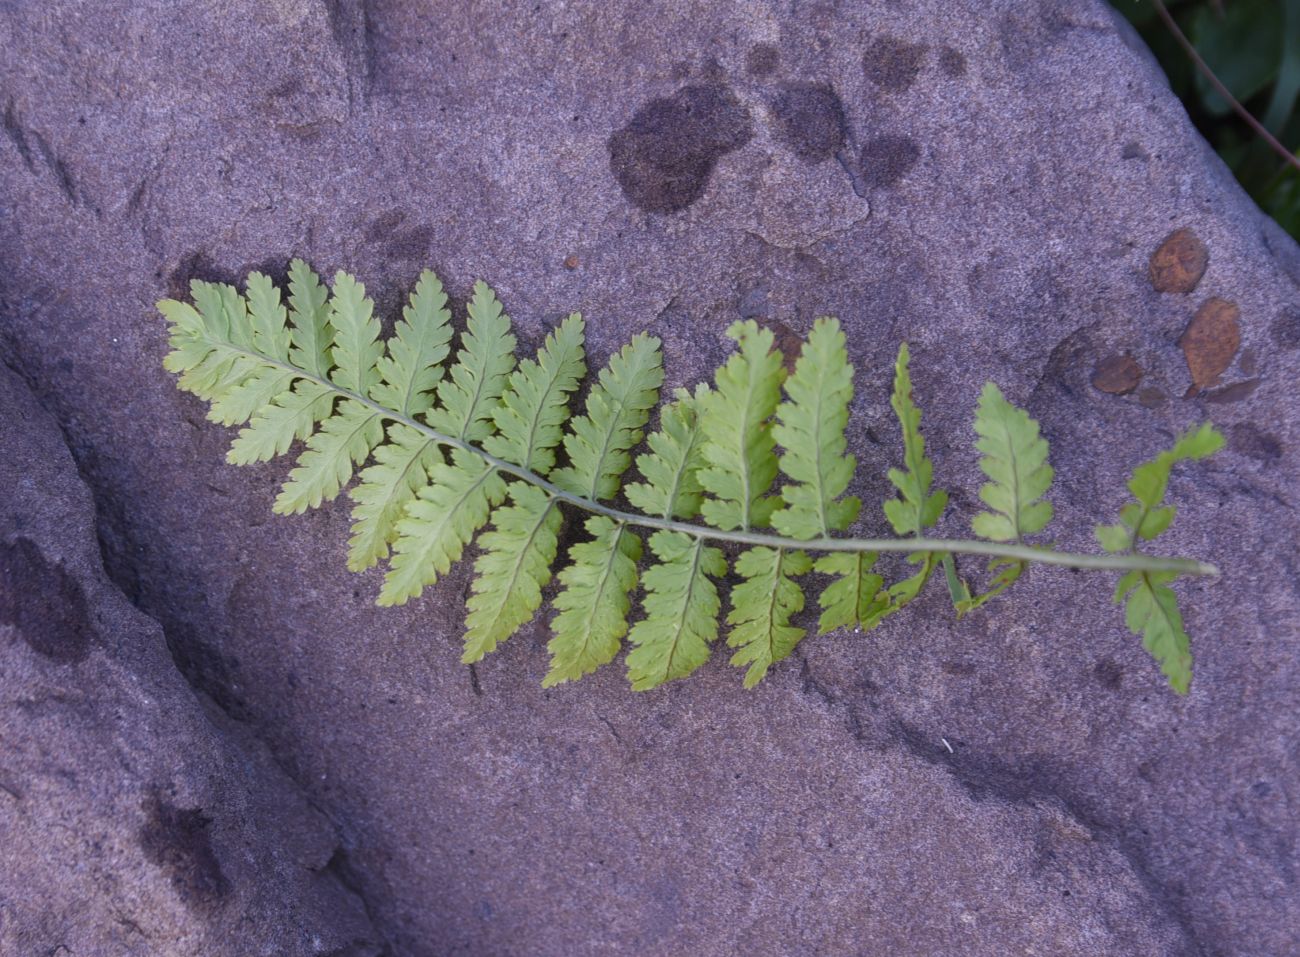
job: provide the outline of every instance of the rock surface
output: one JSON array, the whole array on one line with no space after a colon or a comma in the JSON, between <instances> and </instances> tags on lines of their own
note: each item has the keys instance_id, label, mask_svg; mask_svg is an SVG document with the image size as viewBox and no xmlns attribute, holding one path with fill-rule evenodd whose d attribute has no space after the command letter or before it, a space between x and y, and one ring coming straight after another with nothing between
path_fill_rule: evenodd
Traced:
<instances>
[{"instance_id":1,"label":"rock surface","mask_svg":"<svg viewBox=\"0 0 1300 957\"><path fill-rule=\"evenodd\" d=\"M153 874L127 916L171 941L224 939L232 912L256 905L344 942L361 926L309 875L330 859L329 841L282 833L292 790L244 739L254 734L342 833L341 869L393 954L1191 954L1276 955L1300 950L1294 725L1300 700L1297 483L1300 250L1253 206L1193 130L1139 42L1100 2L732 3L441 4L436 12L387 0L237 0L221 5L86 1L0 5L0 303L4 354L58 421L94 500L105 563L116 585L161 626L183 677L224 712L219 737L182 702L143 620L5 646L3 773L0 811L36 786L66 791L53 808L103 844L103 874ZM801 333L823 312L845 322L860 380L852 436L864 499L880 501L898 445L886 398L896 343L909 339L930 448L955 500L940 530L964 533L978 484L969 418L985 377L1041 420L1058 471L1056 541L1087 549L1092 521L1119 508L1128 469L1189 423L1210 417L1231 436L1228 451L1172 482L1182 514L1167 547L1221 564L1221 581L1180 585L1198 664L1191 697L1175 699L1109 602L1109 581L1038 570L999 603L954 625L940 587L879 633L811 639L752 694L721 654L689 682L634 696L615 666L578 685L543 691L545 624L541 619L472 671L456 664L465 568L406 609L375 609L376 577L345 572L346 504L287 521L269 513L287 462L238 471L222 463L227 436L161 371L164 331L151 303L195 277L233 279L259 266L281 275L291 255L358 273L389 316L422 267L434 266L461 298L477 276L494 282L529 346L565 311L584 311L596 359L642 328L664 338L670 386L700 380L725 356L724 328L741 314ZM30 823L3 852L47 884L45 912L0 884L0 943L84 932L87 953L132 953L128 931L74 917L112 909L108 883L63 884L50 861L74 836ZM18 527L55 513L13 476L4 483L5 574L54 582L26 621L81 621L67 569L95 609L103 591L83 529L71 520L39 534ZM1240 348L1214 390L1193 398L1178 337L1210 296L1239 308ZM1206 245L1209 263L1193 293L1157 292L1148 263L1165 236L1187 227ZM165 839L126 844L126 821L209 844L223 876L176 889ZM1094 390L1091 371L1108 355L1131 355L1144 374L1132 396ZM91 703L26 714L15 703L50 682ZM123 779L107 749L122 726L140 768ZM180 752L201 770L169 778ZM882 515L868 507L860 531L883 529ZM6 420L17 441L40 426ZM201 906L221 888L238 905Z\"/></svg>"},{"instance_id":2,"label":"rock surface","mask_svg":"<svg viewBox=\"0 0 1300 957\"><path fill-rule=\"evenodd\" d=\"M0 953L17 957L60 954L117 955L198 954L238 957L259 954L361 956L380 954L380 944L361 903L339 880L347 861L335 828L307 794L278 767L264 746L215 708L206 708L174 668L159 626L140 613L105 576L95 535L93 505L57 426L15 374L0 366L0 487L7 491L0 515Z\"/></svg>"}]
</instances>

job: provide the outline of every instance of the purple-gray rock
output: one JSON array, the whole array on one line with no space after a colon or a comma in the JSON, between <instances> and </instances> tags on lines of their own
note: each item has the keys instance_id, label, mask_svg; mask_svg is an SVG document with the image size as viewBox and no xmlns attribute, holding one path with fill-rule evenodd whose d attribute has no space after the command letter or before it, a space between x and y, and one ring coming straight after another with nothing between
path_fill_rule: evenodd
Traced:
<instances>
[{"instance_id":1,"label":"purple-gray rock","mask_svg":"<svg viewBox=\"0 0 1300 957\"><path fill-rule=\"evenodd\" d=\"M125 930L74 915L111 913L122 880L168 949L225 938L239 908L348 941L364 926L312 874L345 879L393 955L818 954L1278 955L1300 951L1294 728L1300 703L1297 482L1300 250L1255 208L1195 131L1132 31L1096 0L805 3L400 4L389 0L239 0L219 5L102 1L0 5L0 347L60 426L93 499L104 563L116 586L163 627L178 672L224 713L209 729L179 694L152 625L124 608L118 625L75 625L110 600L79 522L23 531L55 506L6 479L5 574L18 577L21 620L59 622L60 635L6 644L2 765L71 790L58 811L77 833L37 826L0 852L48 890L34 909L0 877L0 943L74 928L90 953L132 953ZM1064 548L1092 548L1091 525L1119 509L1128 470L1189 424L1209 417L1233 439L1217 458L1176 472L1170 491L1181 512L1166 547L1219 563L1223 578L1179 584L1197 663L1191 696L1175 698L1110 602L1110 578L1037 568L1000 601L955 624L941 584L878 632L812 638L749 694L721 651L694 678L650 694L631 694L617 664L580 683L544 691L546 615L472 670L456 664L468 566L404 609L376 609L378 573L346 573L347 502L290 521L269 510L289 462L235 470L222 459L228 438L161 368L166 334L151 304L197 278L233 280L258 267L281 276L292 255L359 275L390 319L421 268L434 267L462 302L477 277L495 284L529 349L563 313L582 310L596 360L642 329L663 337L670 386L698 382L726 355L725 327L743 312L801 333L827 312L844 321L859 379L850 439L861 466L855 492L878 504L901 448L887 403L893 353L906 338L938 480L954 493L941 533L967 534L979 484L970 418L986 377L1041 421L1058 473L1051 537ZM1210 296L1237 304L1242 344L1215 400L1182 398L1190 382L1177 338ZM1186 227L1208 246L1209 266L1192 297L1156 293L1147 266L1160 241ZM66 883L52 862L69 842L102 836L101 882ZM1098 359L1129 354L1145 372L1137 395L1109 395L1089 385ZM91 703L23 714L31 683L71 683ZM188 890L171 885L169 839L127 829L146 821L192 850ZM187 739L199 758L154 805L142 786L163 781ZM128 728L138 770L114 781L116 727ZM317 809L310 841L288 832L286 800ZM856 531L886 530L872 503ZM339 827L341 852L320 836L323 818ZM273 777L255 739L296 784ZM15 442L40 426L6 420Z\"/></svg>"},{"instance_id":2,"label":"purple-gray rock","mask_svg":"<svg viewBox=\"0 0 1300 957\"><path fill-rule=\"evenodd\" d=\"M0 953L14 957L62 954L117 955L199 954L238 957L258 954L362 956L380 954L380 942L359 898L349 891L345 840L309 793L291 780L262 743L186 684L171 660L161 627L137 610L105 575L95 534L95 508L57 425L15 373L0 366L0 487L6 492L0 517Z\"/></svg>"}]
</instances>

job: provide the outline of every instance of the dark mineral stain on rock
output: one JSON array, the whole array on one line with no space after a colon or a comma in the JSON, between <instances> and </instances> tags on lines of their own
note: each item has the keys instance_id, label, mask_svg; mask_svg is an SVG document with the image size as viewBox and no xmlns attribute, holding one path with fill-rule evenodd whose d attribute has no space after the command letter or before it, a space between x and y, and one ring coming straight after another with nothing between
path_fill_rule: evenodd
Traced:
<instances>
[{"instance_id":1,"label":"dark mineral stain on rock","mask_svg":"<svg viewBox=\"0 0 1300 957\"><path fill-rule=\"evenodd\" d=\"M775 46L765 43L759 43L752 47L746 55L745 64L746 73L754 77L765 77L774 73L780 64L780 55L778 50Z\"/></svg>"},{"instance_id":2,"label":"dark mineral stain on rock","mask_svg":"<svg viewBox=\"0 0 1300 957\"><path fill-rule=\"evenodd\" d=\"M147 818L138 835L138 842L147 860L167 871L171 884L185 905L198 910L210 909L228 895L230 887L213 850L208 829L211 822L198 808L186 809L175 807L158 796L145 802L144 808Z\"/></svg>"},{"instance_id":3,"label":"dark mineral stain on rock","mask_svg":"<svg viewBox=\"0 0 1300 957\"><path fill-rule=\"evenodd\" d=\"M866 77L882 90L892 93L904 92L912 86L919 74L926 47L922 44L914 44L889 36L882 36L873 40L863 53L863 67Z\"/></svg>"},{"instance_id":4,"label":"dark mineral stain on rock","mask_svg":"<svg viewBox=\"0 0 1300 957\"><path fill-rule=\"evenodd\" d=\"M920 148L914 140L907 136L892 134L886 134L869 139L862 148L860 160L863 181L869 187L891 187L904 177L916 164L920 157Z\"/></svg>"},{"instance_id":5,"label":"dark mineral stain on rock","mask_svg":"<svg viewBox=\"0 0 1300 957\"><path fill-rule=\"evenodd\" d=\"M1168 235L1153 254L1149 264L1149 273L1153 288L1160 292L1175 293L1188 293L1196 288L1207 268L1209 256L1208 248L1190 228L1182 228Z\"/></svg>"},{"instance_id":6,"label":"dark mineral stain on rock","mask_svg":"<svg viewBox=\"0 0 1300 957\"><path fill-rule=\"evenodd\" d=\"M967 59L961 52L950 46L946 46L939 52L939 66L948 77L955 78L965 76L967 69Z\"/></svg>"},{"instance_id":7,"label":"dark mineral stain on rock","mask_svg":"<svg viewBox=\"0 0 1300 957\"><path fill-rule=\"evenodd\" d=\"M32 650L49 659L61 663L77 663L88 657L93 631L82 587L61 566L50 562L33 542L24 537L10 543L0 543L0 624L10 626Z\"/></svg>"},{"instance_id":8,"label":"dark mineral stain on rock","mask_svg":"<svg viewBox=\"0 0 1300 957\"><path fill-rule=\"evenodd\" d=\"M686 85L671 96L651 99L635 113L627 125L613 134L607 144L610 168L628 200L641 209L653 213L673 213L687 208L703 194L718 158L746 144L753 134L750 114L724 85Z\"/></svg>"},{"instance_id":9,"label":"dark mineral stain on rock","mask_svg":"<svg viewBox=\"0 0 1300 957\"><path fill-rule=\"evenodd\" d=\"M1094 367L1091 379L1092 386L1100 391L1117 395L1123 395L1133 391L1141 381L1143 372L1139 364L1130 356L1114 354L1101 359Z\"/></svg>"},{"instance_id":10,"label":"dark mineral stain on rock","mask_svg":"<svg viewBox=\"0 0 1300 957\"><path fill-rule=\"evenodd\" d=\"M1300 346L1300 308L1288 308L1276 317L1270 325L1270 335L1274 343L1280 347L1287 349L1294 349Z\"/></svg>"},{"instance_id":11,"label":"dark mineral stain on rock","mask_svg":"<svg viewBox=\"0 0 1300 957\"><path fill-rule=\"evenodd\" d=\"M1230 430L1228 443L1231 450L1265 463L1272 463L1282 456L1282 444L1276 436L1265 432L1252 422L1244 422L1234 425Z\"/></svg>"},{"instance_id":12,"label":"dark mineral stain on rock","mask_svg":"<svg viewBox=\"0 0 1300 957\"><path fill-rule=\"evenodd\" d=\"M779 140L804 161L814 163L833 157L843 144L846 133L844 112L840 98L830 86L824 84L792 83L783 86L770 105L776 134Z\"/></svg>"}]
</instances>

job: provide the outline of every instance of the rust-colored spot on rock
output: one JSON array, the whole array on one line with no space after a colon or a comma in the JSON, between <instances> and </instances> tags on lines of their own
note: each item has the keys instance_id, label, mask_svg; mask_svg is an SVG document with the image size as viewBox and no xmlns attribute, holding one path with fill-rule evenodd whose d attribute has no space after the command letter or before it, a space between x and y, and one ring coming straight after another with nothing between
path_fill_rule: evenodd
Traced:
<instances>
[{"instance_id":1,"label":"rust-colored spot on rock","mask_svg":"<svg viewBox=\"0 0 1300 957\"><path fill-rule=\"evenodd\" d=\"M1143 371L1139 364L1130 356L1113 354L1097 362L1092 373L1091 384L1100 391L1116 395L1124 395L1133 391L1141 381Z\"/></svg>"},{"instance_id":2,"label":"rust-colored spot on rock","mask_svg":"<svg viewBox=\"0 0 1300 957\"><path fill-rule=\"evenodd\" d=\"M760 323L772 331L775 337L775 348L783 354L783 364L788 374L793 374L798 359L801 353L803 343L803 339L785 323L778 320L765 321L760 318Z\"/></svg>"},{"instance_id":3,"label":"rust-colored spot on rock","mask_svg":"<svg viewBox=\"0 0 1300 957\"><path fill-rule=\"evenodd\" d=\"M575 254L571 254L564 259L563 264L564 268L571 270L575 270L580 266L581 262L580 258Z\"/></svg>"},{"instance_id":4,"label":"rust-colored spot on rock","mask_svg":"<svg viewBox=\"0 0 1300 957\"><path fill-rule=\"evenodd\" d=\"M1188 397L1216 383L1220 375L1229 367L1240 345L1241 340L1238 320L1241 312L1235 303L1215 297L1205 302L1198 310L1179 340L1192 378L1192 385Z\"/></svg>"},{"instance_id":5,"label":"rust-colored spot on rock","mask_svg":"<svg viewBox=\"0 0 1300 957\"><path fill-rule=\"evenodd\" d=\"M1164 240L1151 257L1149 268L1152 285L1159 292L1188 293L1194 290L1205 273L1209 258L1208 249L1190 228L1182 228L1172 233Z\"/></svg>"}]
</instances>

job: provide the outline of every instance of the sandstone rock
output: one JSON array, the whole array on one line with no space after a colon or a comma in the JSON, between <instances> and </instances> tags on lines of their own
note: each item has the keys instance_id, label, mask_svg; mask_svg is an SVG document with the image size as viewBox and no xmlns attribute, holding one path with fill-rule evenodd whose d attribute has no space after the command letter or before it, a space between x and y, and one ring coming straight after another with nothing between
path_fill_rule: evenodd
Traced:
<instances>
[{"instance_id":1,"label":"sandstone rock","mask_svg":"<svg viewBox=\"0 0 1300 957\"><path fill-rule=\"evenodd\" d=\"M395 954L1194 954L1275 955L1299 950L1293 731L1300 691L1294 556L1260 544L1300 539L1295 509L1300 251L1252 205L1193 129L1132 32L1094 0L821 4L671 0L657 4L400 4L382 0L234 0L226 5L84 2L0 5L0 95L0 309L4 353L58 420L94 498L106 565L116 584L164 628L183 676L260 739L345 835L349 876ZM228 436L160 369L165 334L151 303L195 277L233 279L258 266L282 274L290 255L358 273L389 318L422 267L434 266L462 299L479 276L497 286L528 347L571 308L587 315L594 360L644 328L664 338L670 387L704 378L727 352L722 330L743 312L803 334L817 314L841 317L860 376L850 446L862 466L855 492L878 503L900 450L886 397L897 341L907 338L938 479L955 493L942 533L964 534L978 501L971 415L986 377L1041 420L1058 473L1054 541L1091 548L1091 524L1120 507L1128 470L1188 424L1209 417L1235 437L1228 451L1172 481L1180 515L1167 547L1218 562L1223 580L1180 584L1197 662L1191 697L1174 698L1109 601L1110 580L1038 569L997 603L955 625L941 586L881 632L811 639L752 694L720 653L695 679L650 695L631 695L617 665L578 685L543 692L545 618L470 671L456 664L466 568L405 609L375 609L378 577L345 572L346 502L291 521L269 513L288 462L237 471L222 461ZM1222 404L1101 394L1088 383L1096 361L1115 352L1143 356L1143 396L1182 395L1187 373L1177 343L1193 304L1152 289L1149 256L1174 227L1194 229L1214 261L1197 292L1238 303L1242 343L1259 354L1254 392ZM217 837L236 796L185 791L156 816L170 832L207 834L231 888L245 887ZM103 786L86 806L148 817L147 794ZM186 906L163 884L143 912L168 915ZM22 645L24 668L85 668L46 661ZM883 531L883 515L868 505L858 531ZM65 735L95 758L95 729Z\"/></svg>"},{"instance_id":2,"label":"sandstone rock","mask_svg":"<svg viewBox=\"0 0 1300 957\"><path fill-rule=\"evenodd\" d=\"M338 879L347 862L334 827L252 736L214 708L206 709L174 668L160 627L136 610L104 576L95 538L93 506L56 425L14 373L0 366L0 487L6 491L0 526L0 948L4 955L88 954L105 955L203 954L236 957L262 953L359 957L380 953L380 942L359 901Z\"/></svg>"}]
</instances>

